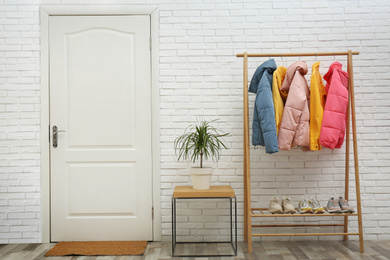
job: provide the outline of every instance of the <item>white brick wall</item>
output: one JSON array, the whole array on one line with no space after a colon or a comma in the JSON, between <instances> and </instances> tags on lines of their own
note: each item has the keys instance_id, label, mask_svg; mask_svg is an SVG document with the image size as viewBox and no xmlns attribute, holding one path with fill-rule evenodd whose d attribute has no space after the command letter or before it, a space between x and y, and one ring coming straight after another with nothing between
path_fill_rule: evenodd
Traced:
<instances>
[{"instance_id":1,"label":"white brick wall","mask_svg":"<svg viewBox=\"0 0 390 260\"><path fill-rule=\"evenodd\" d=\"M242 162L242 58L236 58L235 54L243 52L308 52L358 50L361 54L354 57L355 90L365 239L389 239L390 138L390 71L390 4L387 0L365 1L259 1L251 0L241 1L217 0L213 1L115 0L0 0L0 218L0 243L40 242L41 238L40 181L40 123L39 4L142 4L159 6L161 113L161 182L163 239L170 240L170 200L174 186L189 184L188 168L190 164L186 162L176 162L172 141L199 115L207 119L220 118L216 126L232 134L226 139L230 148L214 166L213 184L231 184L236 191L239 203L239 234L241 240L243 231L242 212L243 205ZM344 164L344 149L339 150L304 153L298 149L267 156L262 148L257 150L251 149L252 187L252 201L254 206L267 206L271 195L290 195L296 203L302 195L313 196L325 201L332 195L343 194ZM180 216L180 235L201 237L207 234L211 240L226 234L226 230L215 230L213 222L224 224L227 220L226 216L218 217L212 211L209 217L200 217L198 206L184 203L182 207L190 214ZM249 76L264 60L266 59L250 59ZM321 72L325 73L333 58L321 58ZM294 62L295 58L276 59L277 64L286 66ZM354 193L353 168L351 174L351 203L355 206ZM350 222L351 231L356 230L356 222ZM309 58L308 63L310 68L316 58ZM194 226L202 228L195 232L188 229ZM346 67L346 58L337 58ZM295 239L287 237L277 239Z\"/></svg>"}]
</instances>

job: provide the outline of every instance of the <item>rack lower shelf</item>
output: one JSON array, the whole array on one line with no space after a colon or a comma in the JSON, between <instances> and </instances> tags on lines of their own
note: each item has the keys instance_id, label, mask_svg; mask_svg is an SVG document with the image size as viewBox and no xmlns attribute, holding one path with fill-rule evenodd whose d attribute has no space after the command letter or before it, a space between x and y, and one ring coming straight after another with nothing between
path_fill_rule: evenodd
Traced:
<instances>
[{"instance_id":1,"label":"rack lower shelf","mask_svg":"<svg viewBox=\"0 0 390 260\"><path fill-rule=\"evenodd\" d=\"M252 234L252 236L326 236L343 235L359 235L359 233L284 233L282 234Z\"/></svg>"},{"instance_id":2,"label":"rack lower shelf","mask_svg":"<svg viewBox=\"0 0 390 260\"><path fill-rule=\"evenodd\" d=\"M251 210L252 214L251 217L315 217L334 216L358 216L358 213L332 213L316 214L312 214L308 213L302 214L298 213L292 214L267 214L263 212L268 211L268 209L266 208L252 208ZM260 213L256 215L256 211Z\"/></svg>"},{"instance_id":3,"label":"rack lower shelf","mask_svg":"<svg viewBox=\"0 0 390 260\"><path fill-rule=\"evenodd\" d=\"M292 214L276 214L264 213L269 210L266 208L251 208L251 213L252 213L251 217L314 217L337 216L342 216L346 217L351 216L358 216L358 213L339 213L309 214L308 213L302 214L298 213ZM353 235L359 235L359 233L348 233L344 232L342 233L337 233L276 233L256 234L252 234L252 237L269 236L329 236L340 235L344 236ZM340 226L344 226L344 224L283 224L261 225L257 224L255 225L251 225L251 227L319 227ZM256 212L260 212L257 215Z\"/></svg>"}]
</instances>

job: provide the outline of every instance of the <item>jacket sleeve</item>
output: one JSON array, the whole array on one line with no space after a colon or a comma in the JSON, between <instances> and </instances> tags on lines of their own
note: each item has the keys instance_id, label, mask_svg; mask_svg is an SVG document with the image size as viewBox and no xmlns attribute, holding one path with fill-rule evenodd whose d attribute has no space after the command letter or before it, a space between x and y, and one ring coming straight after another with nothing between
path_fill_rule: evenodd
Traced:
<instances>
[{"instance_id":1,"label":"jacket sleeve","mask_svg":"<svg viewBox=\"0 0 390 260\"><path fill-rule=\"evenodd\" d=\"M342 109L343 109L342 113L344 113L344 120L343 120L341 125L342 125L341 131L338 142L336 145L336 148L341 148L342 144L343 144L345 135L347 120L348 99L349 98L348 85L348 77L347 77L343 74L341 74L338 70L338 77L342 85L343 86L341 92L340 90L340 94L342 97Z\"/></svg>"},{"instance_id":2,"label":"jacket sleeve","mask_svg":"<svg viewBox=\"0 0 390 260\"><path fill-rule=\"evenodd\" d=\"M311 82L310 97L311 98L310 105L310 150L314 151L315 150L322 150L319 140L319 138L322 122L324 110L324 103L325 98L323 94L324 88L322 81L321 75L319 74L318 67L312 74L311 78Z\"/></svg>"},{"instance_id":3,"label":"jacket sleeve","mask_svg":"<svg viewBox=\"0 0 390 260\"><path fill-rule=\"evenodd\" d=\"M279 151L278 147L278 143L276 131L275 116L273 100L271 87L272 83L272 74L265 73L261 79L259 84L258 93L256 99L257 110L259 121L259 126L261 130L262 136L267 153L271 154Z\"/></svg>"},{"instance_id":4,"label":"jacket sleeve","mask_svg":"<svg viewBox=\"0 0 390 260\"><path fill-rule=\"evenodd\" d=\"M257 95L256 94L255 102L254 113L253 117L252 134L252 143L254 146L258 146L259 145L264 146L264 141L262 133L262 131L259 118L259 113L260 115L258 104L261 103L261 99L259 103L258 100L259 99L261 98Z\"/></svg>"}]
</instances>

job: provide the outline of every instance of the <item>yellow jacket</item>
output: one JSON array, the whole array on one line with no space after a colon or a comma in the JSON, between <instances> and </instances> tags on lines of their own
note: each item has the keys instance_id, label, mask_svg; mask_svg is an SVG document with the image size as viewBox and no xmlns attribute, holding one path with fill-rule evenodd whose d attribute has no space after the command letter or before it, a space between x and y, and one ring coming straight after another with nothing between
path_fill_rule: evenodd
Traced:
<instances>
[{"instance_id":1,"label":"yellow jacket","mask_svg":"<svg viewBox=\"0 0 390 260\"><path fill-rule=\"evenodd\" d=\"M310 150L321 150L321 146L319 140L324 111L325 103L327 94L324 85L322 81L322 77L319 72L319 68L320 62L315 62L312 67L311 83L310 104Z\"/></svg>"},{"instance_id":2,"label":"yellow jacket","mask_svg":"<svg viewBox=\"0 0 390 260\"><path fill-rule=\"evenodd\" d=\"M286 67L280 66L274 71L273 75L272 92L274 105L275 113L275 118L277 135L278 135L283 114L284 106L284 104L287 98L287 93L281 92L280 93L280 88L285 77L285 76L287 69Z\"/></svg>"}]
</instances>

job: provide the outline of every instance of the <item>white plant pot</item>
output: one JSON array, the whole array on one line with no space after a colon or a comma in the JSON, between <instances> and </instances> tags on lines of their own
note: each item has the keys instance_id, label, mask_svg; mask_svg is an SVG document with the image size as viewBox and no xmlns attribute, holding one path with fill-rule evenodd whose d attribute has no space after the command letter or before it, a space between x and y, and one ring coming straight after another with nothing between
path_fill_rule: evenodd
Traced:
<instances>
[{"instance_id":1,"label":"white plant pot","mask_svg":"<svg viewBox=\"0 0 390 260\"><path fill-rule=\"evenodd\" d=\"M193 187L193 189L198 190L202 190L209 189L211 180L212 168L210 167L202 167L204 168L196 167L192 167L194 168L190 168L191 179Z\"/></svg>"}]
</instances>

